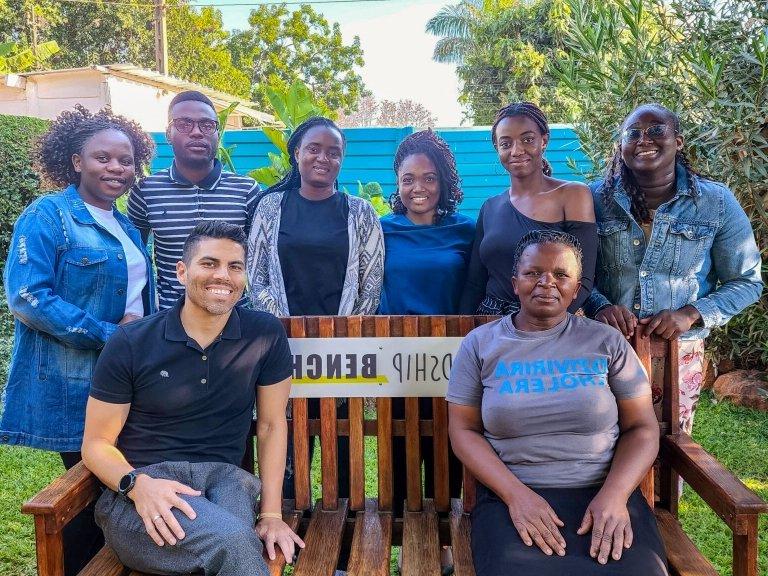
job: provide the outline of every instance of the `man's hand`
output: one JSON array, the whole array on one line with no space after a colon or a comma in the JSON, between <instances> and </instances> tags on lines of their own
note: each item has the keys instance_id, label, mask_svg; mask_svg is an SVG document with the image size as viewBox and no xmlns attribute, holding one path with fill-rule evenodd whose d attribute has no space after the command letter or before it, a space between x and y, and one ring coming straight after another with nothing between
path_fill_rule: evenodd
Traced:
<instances>
[{"instance_id":1,"label":"man's hand","mask_svg":"<svg viewBox=\"0 0 768 576\"><path fill-rule=\"evenodd\" d=\"M552 555L553 551L560 556L564 556L566 543L559 530L564 524L546 500L527 487L523 487L515 495L508 507L509 513L513 523L523 541L528 546L532 546L534 542L545 554Z\"/></svg>"},{"instance_id":2,"label":"man's hand","mask_svg":"<svg viewBox=\"0 0 768 576\"><path fill-rule=\"evenodd\" d=\"M256 533L264 542L270 560L274 560L276 556L275 548L275 544L279 545L287 563L292 563L295 548L295 544L302 548L306 547L304 541L296 534L289 527L283 520L275 518L263 518L258 523L256 527Z\"/></svg>"},{"instance_id":3,"label":"man's hand","mask_svg":"<svg viewBox=\"0 0 768 576\"><path fill-rule=\"evenodd\" d=\"M701 317L699 311L694 307L690 305L686 306L676 311L666 310L660 312L652 317L641 319L639 324L643 325L641 337L647 338L654 334L656 334L667 340L671 340L677 338L681 335L689 330Z\"/></svg>"},{"instance_id":4,"label":"man's hand","mask_svg":"<svg viewBox=\"0 0 768 576\"><path fill-rule=\"evenodd\" d=\"M633 537L629 513L625 501L600 491L590 503L585 513L577 534L583 535L592 530L592 535L590 547L590 556L602 564L607 564L609 554L615 560L620 560L624 548L628 549L632 545Z\"/></svg>"},{"instance_id":5,"label":"man's hand","mask_svg":"<svg viewBox=\"0 0 768 576\"><path fill-rule=\"evenodd\" d=\"M598 311L595 316L595 320L605 323L617 329L627 338L631 338L639 321L626 307L619 305L611 305L603 308Z\"/></svg>"},{"instance_id":6,"label":"man's hand","mask_svg":"<svg viewBox=\"0 0 768 576\"><path fill-rule=\"evenodd\" d=\"M166 542L171 545L175 545L177 541L184 538L185 534L172 512L172 508L176 507L192 520L196 519L196 514L188 502L182 499L179 495L200 496L201 492L176 481L152 478L145 474L139 474L136 478L135 487L129 492L128 497L133 500L137 511L143 521L148 534L158 546L163 546Z\"/></svg>"}]
</instances>

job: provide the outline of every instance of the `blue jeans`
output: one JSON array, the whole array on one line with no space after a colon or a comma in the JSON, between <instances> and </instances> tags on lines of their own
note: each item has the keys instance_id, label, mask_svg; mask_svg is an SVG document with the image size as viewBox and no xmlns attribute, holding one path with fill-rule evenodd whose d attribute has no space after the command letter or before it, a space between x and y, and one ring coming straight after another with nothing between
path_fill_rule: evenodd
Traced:
<instances>
[{"instance_id":1,"label":"blue jeans","mask_svg":"<svg viewBox=\"0 0 768 576\"><path fill-rule=\"evenodd\" d=\"M163 462L136 469L140 473L145 473L152 477L178 481L202 492L200 496L180 496L191 505L197 516L194 521L174 507L173 514L185 532L185 537L174 545L158 546L148 535L132 501L122 499L113 490L106 490L96 504L96 520L104 532L106 541L124 565L135 570L157 574L201 573L207 575L230 576L268 576L268 570L262 556L263 545L255 532L256 505L262 483L255 476L231 464L217 463Z\"/></svg>"}]
</instances>

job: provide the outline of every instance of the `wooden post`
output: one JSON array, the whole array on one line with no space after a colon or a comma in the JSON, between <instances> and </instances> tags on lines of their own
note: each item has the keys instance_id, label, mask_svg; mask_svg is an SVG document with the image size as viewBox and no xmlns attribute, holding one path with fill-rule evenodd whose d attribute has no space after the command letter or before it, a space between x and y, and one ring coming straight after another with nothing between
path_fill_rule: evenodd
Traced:
<instances>
[{"instance_id":1,"label":"wooden post","mask_svg":"<svg viewBox=\"0 0 768 576\"><path fill-rule=\"evenodd\" d=\"M155 51L157 71L162 74L168 74L168 57L167 36L166 13L166 7L165 0L157 0L158 2L154 7Z\"/></svg>"}]
</instances>

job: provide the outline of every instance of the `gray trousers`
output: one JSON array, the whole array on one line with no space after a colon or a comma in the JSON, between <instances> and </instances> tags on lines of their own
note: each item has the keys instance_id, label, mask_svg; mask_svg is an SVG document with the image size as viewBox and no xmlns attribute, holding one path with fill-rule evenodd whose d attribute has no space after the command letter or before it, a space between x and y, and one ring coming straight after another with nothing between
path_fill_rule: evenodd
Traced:
<instances>
[{"instance_id":1,"label":"gray trousers","mask_svg":"<svg viewBox=\"0 0 768 576\"><path fill-rule=\"evenodd\" d=\"M268 576L268 570L262 556L263 545L255 532L256 505L261 486L259 479L234 465L222 463L164 462L136 469L152 477L178 481L202 492L200 496L179 495L189 503L198 516L192 521L183 513L174 507L173 514L185 532L185 537L174 545L158 546L148 535L132 501L122 499L113 490L105 490L97 503L95 511L96 522L104 532L106 542L123 564L132 569L155 574L172 575L191 573L224 576Z\"/></svg>"}]
</instances>

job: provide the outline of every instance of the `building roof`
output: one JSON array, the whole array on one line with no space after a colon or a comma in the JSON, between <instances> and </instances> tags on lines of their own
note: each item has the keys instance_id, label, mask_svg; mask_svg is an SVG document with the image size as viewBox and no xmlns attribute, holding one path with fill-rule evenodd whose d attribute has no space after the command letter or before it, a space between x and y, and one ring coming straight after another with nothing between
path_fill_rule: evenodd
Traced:
<instances>
[{"instance_id":1,"label":"building roof","mask_svg":"<svg viewBox=\"0 0 768 576\"><path fill-rule=\"evenodd\" d=\"M200 84L183 80L179 78L129 64L111 64L109 65L95 65L86 67L17 73L16 76L24 78L46 75L63 74L88 70L92 70L131 81L177 92L188 90L195 90L204 94L218 106L223 108L228 106L233 102L243 100L239 97L225 92L212 89ZM257 125L263 125L282 126L281 122L271 115L260 111L250 106L251 102L241 103L235 109L233 113L253 119Z\"/></svg>"}]
</instances>

